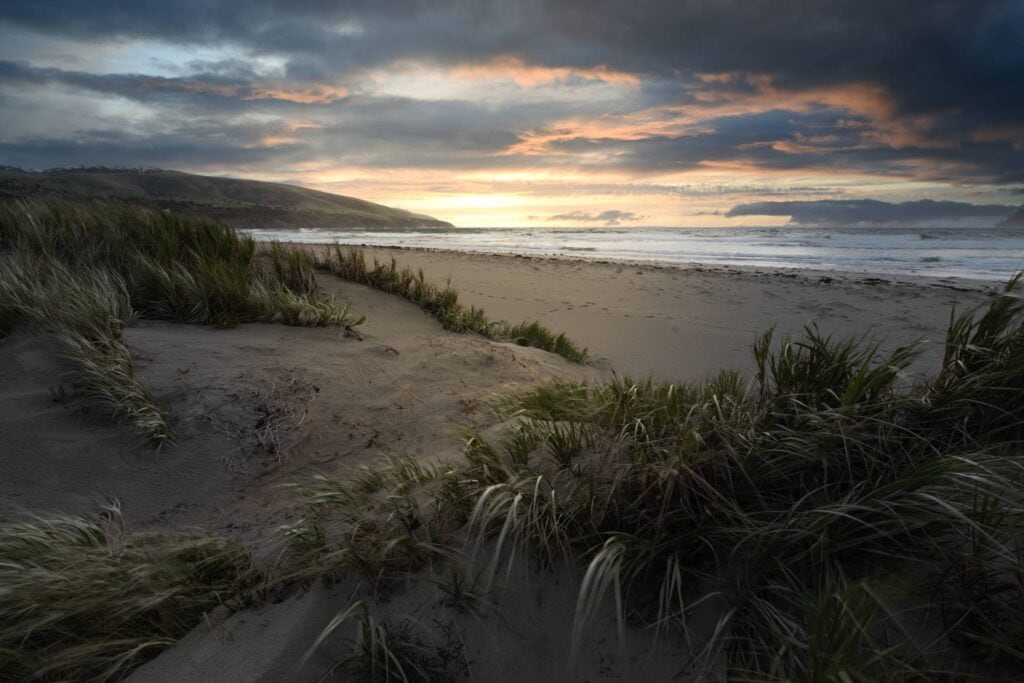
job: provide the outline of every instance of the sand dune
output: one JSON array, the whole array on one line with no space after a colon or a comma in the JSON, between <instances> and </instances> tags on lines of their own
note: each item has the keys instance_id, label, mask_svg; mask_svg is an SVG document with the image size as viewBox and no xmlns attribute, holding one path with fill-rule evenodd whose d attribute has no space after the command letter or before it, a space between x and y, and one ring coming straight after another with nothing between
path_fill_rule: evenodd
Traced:
<instances>
[{"instance_id":1,"label":"sand dune","mask_svg":"<svg viewBox=\"0 0 1024 683\"><path fill-rule=\"evenodd\" d=\"M399 452L422 458L449 454L460 447L459 427L486 425L485 401L492 394L557 376L586 378L597 372L541 351L447 332L433 319L408 302L356 285L340 286L353 311L371 314L356 340L334 329L252 324L229 330L142 320L124 334L140 376L175 415L176 443L157 451L125 434L125 430L80 400L62 401L55 397L66 371L56 347L37 337L20 333L0 343L2 435L0 502L6 512L45 510L87 515L110 498L118 498L132 520L159 527L196 526L261 539L283 495L278 486L322 469L331 471L366 464L383 455ZM326 277L327 288L340 288L335 278Z\"/></svg>"},{"instance_id":2,"label":"sand dune","mask_svg":"<svg viewBox=\"0 0 1024 683\"><path fill-rule=\"evenodd\" d=\"M343 476L346 470L398 452L421 460L458 454L460 427L498 428L485 403L492 395L552 378L597 379L616 373L667 380L696 380L722 367L750 369L749 348L758 333L773 325L789 333L810 322L839 335L877 335L886 349L920 338L938 340L952 305L972 306L986 300L985 288L959 292L940 283L888 283L850 277L757 273L436 252L376 250L372 254L423 268L432 281L449 277L465 303L484 307L493 319L539 319L589 347L596 361L585 367L540 350L450 333L417 307L394 297L321 274L321 285L342 295L367 321L355 339L339 331L254 324L226 330L149 321L132 325L124 336L142 378L176 415L177 443L155 452L91 410L89 402L61 398L62 360L47 340L20 332L0 343L0 469L0 503L6 512L50 510L89 515L109 498L120 499L127 516L141 529L194 529L236 537L268 563L278 550L272 529L294 517L295 499L283 486L321 472ZM182 642L136 672L131 680L317 680L329 662L330 648L300 668L300 659L321 628L358 593L354 585L340 584L201 626ZM550 585L510 583L504 617L478 623L459 616L475 680L559 680L568 675L603 679L610 671L598 657L573 670L565 657L575 588L552 577ZM672 651L650 658L633 658L614 674L659 678L679 666ZM389 611L421 608L430 597L419 584L398 593ZM593 632L593 648L616 647L610 620ZM534 656L527 670L506 645L510 638L527 644ZM645 653L651 634L630 633L630 647ZM935 360L935 347L919 363L920 368Z\"/></svg>"}]
</instances>

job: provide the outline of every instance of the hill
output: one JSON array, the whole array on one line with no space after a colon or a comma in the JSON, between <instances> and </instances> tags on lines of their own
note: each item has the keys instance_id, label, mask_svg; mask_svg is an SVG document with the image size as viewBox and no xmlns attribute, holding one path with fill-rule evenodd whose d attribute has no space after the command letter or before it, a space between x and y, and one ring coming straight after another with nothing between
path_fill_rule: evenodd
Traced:
<instances>
[{"instance_id":1,"label":"hill","mask_svg":"<svg viewBox=\"0 0 1024 683\"><path fill-rule=\"evenodd\" d=\"M192 215L204 215L237 227L265 228L340 227L452 227L449 223L430 217L354 198L286 184L197 175L175 171L153 169L137 170L109 169L58 169L38 172L0 166L0 201L30 197L49 197L72 201L116 201Z\"/></svg>"}]
</instances>

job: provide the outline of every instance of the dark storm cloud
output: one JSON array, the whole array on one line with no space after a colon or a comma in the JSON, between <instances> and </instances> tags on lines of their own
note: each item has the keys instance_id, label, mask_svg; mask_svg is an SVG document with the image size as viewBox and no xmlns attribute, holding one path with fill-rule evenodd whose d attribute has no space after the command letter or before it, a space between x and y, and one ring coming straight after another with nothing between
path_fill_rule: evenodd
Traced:
<instances>
[{"instance_id":1,"label":"dark storm cloud","mask_svg":"<svg viewBox=\"0 0 1024 683\"><path fill-rule=\"evenodd\" d=\"M227 112L251 109L250 101L266 101L270 107L275 103L296 104L311 106L327 104L343 99L348 95L343 89L329 88L313 83L282 83L258 77L227 62L213 65L220 72L195 73L185 77L171 77L136 74L99 74L50 68L38 68L26 63L0 60L0 84L40 85L55 83L100 93L115 95L143 102L165 101L175 104L191 103L195 106L212 103L218 110Z\"/></svg>"},{"instance_id":2,"label":"dark storm cloud","mask_svg":"<svg viewBox=\"0 0 1024 683\"><path fill-rule=\"evenodd\" d=\"M581 40L586 36L621 47L630 45L623 67L657 70L681 67L702 72L744 71L774 74L781 86L802 87L866 81L885 85L905 112L932 112L961 107L991 110L992 117L1010 121L1024 103L1021 67L1024 56L1024 5L1016 0L834 0L830 2L709 0L623 4L610 0L601 0L580 5L551 3L559 18L553 23L572 39Z\"/></svg>"},{"instance_id":3,"label":"dark storm cloud","mask_svg":"<svg viewBox=\"0 0 1024 683\"><path fill-rule=\"evenodd\" d=\"M187 168L201 167L212 159L227 165L259 164L286 156L283 147L271 148L248 147L193 135L171 134L152 134L143 137L111 131L98 131L91 134L87 132L77 136L74 140L41 138L22 141L0 142L0 156L7 164L28 169L96 165L115 166L132 165Z\"/></svg>"},{"instance_id":4,"label":"dark storm cloud","mask_svg":"<svg viewBox=\"0 0 1024 683\"><path fill-rule=\"evenodd\" d=\"M257 52L282 54L311 69L315 64L332 72L405 58L468 61L514 53L533 63L584 67L599 64L628 71L654 73L743 71L774 74L782 85L796 87L867 81L886 85L903 111L933 112L966 107L988 112L993 119L1012 120L1024 102L1021 67L1024 56L1024 5L1016 0L834 0L826 2L709 0L621 2L617 0L575 0L508 2L278 2L139 1L7 0L0 9L0 19L42 32L85 39L108 37L148 37L173 42L207 44L226 40Z\"/></svg>"},{"instance_id":5,"label":"dark storm cloud","mask_svg":"<svg viewBox=\"0 0 1024 683\"><path fill-rule=\"evenodd\" d=\"M526 163L499 155L522 131L540 129L569 115L598 116L616 109L677 105L708 106L708 95L724 98L756 97L768 87L783 93L776 108L787 109L786 93L869 84L880 88L871 106L856 112L857 93L848 104L824 104L817 110L787 111L714 118L698 131L626 140L583 136L551 143L550 150L566 153L596 152L585 160L549 156L534 160L547 164L607 165L640 172L694 169L707 162L737 162L775 171L826 168L955 182L1024 183L1024 3L1014 0L836 0L817 2L802 0L638 0L527 0L522 2L306 1L94 0L8 0L0 5L0 32L22 30L102 44L138 38L178 47L183 54L195 47L230 47L238 56L187 62L178 76L72 71L9 61L0 64L0 86L54 84L127 98L180 117L223 115L226 136L240 115L312 117L322 133L302 132L298 148L364 164L451 167L508 167ZM441 64L476 64L511 57L531 65L588 69L599 67L640 75L642 82L627 102L538 103L533 106L491 106L471 100L438 104L396 97L385 107L363 93L345 97L344 90L364 70L407 61ZM917 140L895 143L879 130L894 123L908 116ZM271 81L246 58L271 58L277 69ZM279 93L270 86L283 84L307 90ZM69 135L68 149L79 154L75 135ZM237 156L255 154L240 145ZM31 140L11 143L27 149ZM699 74L721 74L710 81Z\"/></svg>"},{"instance_id":6,"label":"dark storm cloud","mask_svg":"<svg viewBox=\"0 0 1024 683\"><path fill-rule=\"evenodd\" d=\"M695 170L707 162L733 162L773 171L812 169L846 170L898 177L907 175L907 163L916 163L915 175L923 179L945 182L965 181L1001 183L1018 183L1024 180L1024 155L1009 144L1000 142L983 143L952 141L947 144L926 147L911 145L898 148L872 142L875 130L868 126L850 126L859 118L831 110L804 114L782 111L708 119L702 122L697 132L674 136L661 135L632 140L578 138L554 142L550 147L559 152L601 154L606 164L639 172L665 172Z\"/></svg>"},{"instance_id":7,"label":"dark storm cloud","mask_svg":"<svg viewBox=\"0 0 1024 683\"><path fill-rule=\"evenodd\" d=\"M546 220L553 221L569 221L589 223L603 223L608 226L613 226L618 225L622 222L633 222L641 219L644 217L630 211L614 210L607 210L597 213L591 213L578 210L566 213L553 215Z\"/></svg>"},{"instance_id":8,"label":"dark storm cloud","mask_svg":"<svg viewBox=\"0 0 1024 683\"><path fill-rule=\"evenodd\" d=\"M896 203L868 200L822 200L818 201L792 201L747 203L735 206L726 213L725 217L770 216L789 216L794 224L837 226L867 224L883 225L890 224L905 225L971 221L993 224L1007 218L1014 210L1013 206L993 205L980 205L958 202L925 200Z\"/></svg>"}]
</instances>

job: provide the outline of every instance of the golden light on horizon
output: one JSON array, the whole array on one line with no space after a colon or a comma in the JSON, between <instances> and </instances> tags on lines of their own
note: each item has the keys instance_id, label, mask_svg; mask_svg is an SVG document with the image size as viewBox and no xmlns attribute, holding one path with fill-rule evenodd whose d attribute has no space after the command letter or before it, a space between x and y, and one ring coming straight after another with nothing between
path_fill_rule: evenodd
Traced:
<instances>
[{"instance_id":1,"label":"golden light on horizon","mask_svg":"<svg viewBox=\"0 0 1024 683\"><path fill-rule=\"evenodd\" d=\"M12 17L0 26L0 108L4 113L0 162L34 168L83 165L148 166L292 183L431 214L456 223L545 224L564 216L615 214L650 225L739 225L738 205L783 200L813 202L863 198L896 203L924 198L1009 205L1020 197L1024 129L1020 125L1018 84L1007 76L1016 42L995 34L1014 26L1012 12L1003 23L941 12L909 27L852 22L847 33L820 5L808 4L803 13L817 17L794 36L791 25L753 5L742 13L761 18L739 39L725 3L676 3L650 25L643 22L651 8L624 6L613 22L602 22L608 6L566 9L562 3L492 8L502 21L475 15L471 3L429 11L411 6L397 12L375 2L363 9L342 3L325 10L293 13L273 31L243 12L222 26L223 16L181 7L159 32L139 30L146 22L101 28L89 14L47 32L40 23L72 10L63 6ZM931 38L887 67L877 60L933 33L943 58L929 59ZM976 35L955 66L948 56L968 26ZM818 41L822 60L802 51L803 40ZM661 39L666 26L687 39Z\"/></svg>"},{"instance_id":2,"label":"golden light on horizon","mask_svg":"<svg viewBox=\"0 0 1024 683\"><path fill-rule=\"evenodd\" d=\"M580 221L551 219L555 216L581 211L595 214L608 210L628 211L642 218L621 223L620 227L737 227L745 225L785 225L785 217L726 218L722 207L774 198L784 191L787 198L813 200L825 197L852 199L872 196L877 188L895 189L910 196L942 196L945 184L927 181L896 181L889 175L866 172L840 172L833 169L767 169L743 162L705 162L695 169L662 173L631 173L601 169L531 167L501 171L403 168L371 169L355 166L328 167L322 164L303 164L285 171L287 180L321 191L352 196L436 217L462 227L510 227L531 226L580 227ZM282 180L259 173L241 174L251 179ZM823 194L823 184L831 189Z\"/></svg>"}]
</instances>

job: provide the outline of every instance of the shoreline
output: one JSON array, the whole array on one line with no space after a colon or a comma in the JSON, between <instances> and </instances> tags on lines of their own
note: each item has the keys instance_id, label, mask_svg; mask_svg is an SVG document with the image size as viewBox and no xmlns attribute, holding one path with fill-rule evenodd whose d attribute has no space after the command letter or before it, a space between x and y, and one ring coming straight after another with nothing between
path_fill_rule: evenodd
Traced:
<instances>
[{"instance_id":1,"label":"shoreline","mask_svg":"<svg viewBox=\"0 0 1024 683\"><path fill-rule=\"evenodd\" d=\"M343 245L361 249L371 258L396 259L399 265L422 271L434 284L450 283L462 303L484 309L493 321L517 322L535 320L588 348L597 366L620 375L671 382L699 381L722 369L752 371L750 347L765 332L774 328L779 337L799 335L807 325L815 325L823 334L868 339L878 343L882 354L919 340L923 342L921 359L913 366L907 381L916 381L935 371L952 307L961 312L982 304L1001 288L1001 284L907 277L891 279L856 273L640 262L557 255L537 256L418 247L387 247ZM291 244L319 252L334 244Z\"/></svg>"},{"instance_id":2,"label":"shoreline","mask_svg":"<svg viewBox=\"0 0 1024 683\"><path fill-rule=\"evenodd\" d=\"M964 292L985 292L1001 290L1006 281L994 279L968 278L955 276L941 277L921 275L895 275L869 271L825 270L809 268L716 263L696 261L682 262L655 260L620 259L555 253L535 254L521 254L510 252L397 245L379 245L364 243L310 242L280 241L285 245L303 248L332 248L336 246L361 249L365 251L397 251L413 253L489 257L529 261L548 261L620 266L691 272L722 273L733 275L773 276L829 284L833 281L876 285L880 284L915 287L932 287ZM270 244L271 240L256 240L258 244Z\"/></svg>"},{"instance_id":3,"label":"shoreline","mask_svg":"<svg viewBox=\"0 0 1024 683\"><path fill-rule=\"evenodd\" d=\"M664 530L708 529L730 559L745 545L763 548L751 566L768 566L776 549L762 539L793 537L799 559L808 528L842 540L854 505L873 530L885 525L897 541L906 533L905 514L944 515L956 530L977 498L958 481L990 476L988 462L975 464L977 441L962 439L960 415L938 400L930 413L905 410L907 399L930 407L921 379L936 374L951 308L986 304L986 288L845 274L454 251L430 248L363 248L367 256L422 270L430 296L412 295L408 273L354 268L316 269L314 245L265 257L222 234L246 259L246 279L261 267L274 291L336 314L331 324L305 326L285 310L232 327L211 316L191 324L153 315L116 330L133 378L166 414L175 440L159 447L134 439L96 395L63 388L73 368L60 341L37 327L17 329L0 343L0 400L4 415L0 512L13 516L61 512L92 521L114 499L133 527L130 536L113 535L99 554L131 569L160 569L167 555L118 554L143 533L172 544L181 532L213 540L240 579L225 592L198 586L181 595L212 595L210 611L185 614L176 644L129 675L131 681L219 680L227 670L246 680L320 680L349 654L341 633L323 638L348 618L417 645L405 623L434 623L425 634L444 652L459 652L478 680L601 679L606 671L628 680L669 680L693 662L692 651L596 610L580 618L593 569L604 561L574 552L556 574L507 571L503 584L491 582L512 547L606 547L631 561L628 544L609 545L610 531L654 547L667 537L648 520L665 519ZM535 321L589 349L595 362L578 364L519 333L490 340L488 323ZM962 496L921 509L920 465L934 473L935 450L964 441L966 451L931 491L962 491ZM876 352L885 354L922 339L922 356L905 371L863 374L858 368ZM701 611L686 616L695 633L713 633L728 607L710 584ZM675 557L690 557L703 538L676 538L670 555L640 557L670 578ZM753 376L752 347L768 329L776 332L767 380ZM983 368L972 377L987 381L968 400L988 407L1006 383ZM45 605L64 610L68 584L56 573ZM794 356L778 348L785 335L823 351ZM646 377L660 384L713 380L695 392L642 384ZM870 340L853 352L820 341L831 336ZM103 598L115 608L126 598L114 580L105 580ZM97 582L76 563L68 576L92 593ZM818 587L793 584L802 604L817 605ZM42 546L65 567L71 541ZM130 596L164 595L162 575ZM575 663L564 656L577 644L595 654ZM726 577L747 561L716 563L714 573ZM300 298L289 283L298 275L315 298ZM86 646L110 640L101 628L82 637ZM499 530L492 559L476 554ZM1006 330L1019 331L1020 309L1016 307ZM747 481L763 486L770 496L752 496ZM9 562L22 586L33 579ZM1011 490L1008 480L992 480L992 490ZM915 549L931 564L932 544ZM246 578L269 581L250 593ZM75 299L59 289L47 301ZM793 576L819 576L797 564ZM34 523L51 539L52 522ZM167 305L199 300L166 296ZM837 526L820 527L817 519L838 519ZM618 637L622 661L610 659ZM1018 351L1010 337L999 350ZM775 590L772 576L758 590ZM377 600L389 584L401 587Z\"/></svg>"}]
</instances>

